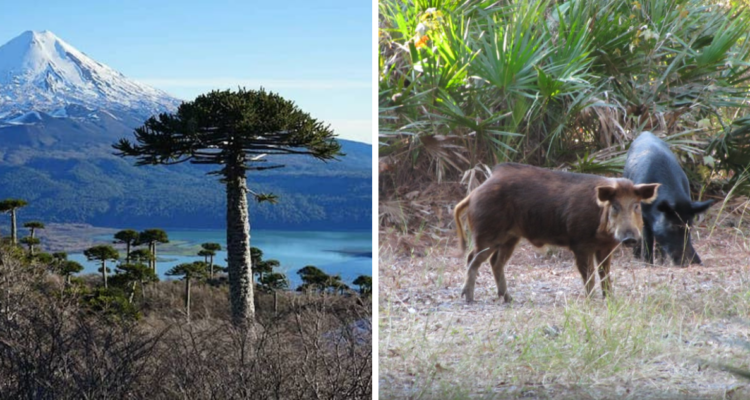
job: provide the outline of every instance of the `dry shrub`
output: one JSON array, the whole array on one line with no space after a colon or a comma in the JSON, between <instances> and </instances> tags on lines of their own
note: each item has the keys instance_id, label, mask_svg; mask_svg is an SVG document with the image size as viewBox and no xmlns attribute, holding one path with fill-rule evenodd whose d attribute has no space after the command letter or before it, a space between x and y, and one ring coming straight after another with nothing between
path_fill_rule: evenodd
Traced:
<instances>
[{"instance_id":1,"label":"dry shrub","mask_svg":"<svg viewBox=\"0 0 750 400\"><path fill-rule=\"evenodd\" d=\"M168 395L177 397L237 399L246 398L304 399L309 398L346 399L370 398L372 359L369 332L364 334L350 327L360 320L369 320L369 315L359 306L350 307L350 314L343 316L332 316L330 310L336 300L326 296L314 299L299 296L298 301L275 319L263 325L254 345L250 345L243 332L226 323L211 324L207 322L176 327L166 340L166 347L171 350L165 363L172 365L164 380L163 389Z\"/></svg>"},{"instance_id":2,"label":"dry shrub","mask_svg":"<svg viewBox=\"0 0 750 400\"><path fill-rule=\"evenodd\" d=\"M124 399L211 399L286 398L369 399L372 394L371 314L369 301L354 297L326 295L308 295L286 292L279 296L278 312L273 311L271 294L258 294L258 336L252 340L229 323L226 288L196 285L193 291L195 311L191 323L186 323L182 310L182 282L161 282L148 287L144 318L138 321L128 321L116 316L93 313L81 306L74 293L61 293L57 284L49 279L43 269L27 265L0 248L0 394L0 398L67 399L111 398Z\"/></svg>"}]
</instances>

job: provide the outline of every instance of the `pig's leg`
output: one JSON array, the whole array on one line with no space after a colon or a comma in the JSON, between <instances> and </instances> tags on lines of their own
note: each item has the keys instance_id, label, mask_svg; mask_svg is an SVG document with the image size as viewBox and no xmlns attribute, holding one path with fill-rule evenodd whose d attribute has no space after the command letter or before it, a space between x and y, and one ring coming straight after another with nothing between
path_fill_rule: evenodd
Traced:
<instances>
[{"instance_id":1,"label":"pig's leg","mask_svg":"<svg viewBox=\"0 0 750 400\"><path fill-rule=\"evenodd\" d=\"M610 273L611 258L614 256L611 253L613 249L599 249L596 254L596 261L598 266L598 270L602 292L605 299L608 296L612 296L612 287Z\"/></svg>"},{"instance_id":2,"label":"pig's leg","mask_svg":"<svg viewBox=\"0 0 750 400\"><path fill-rule=\"evenodd\" d=\"M643 250L643 259L649 264L654 265L654 254L655 248L653 231L649 223L644 223L642 234Z\"/></svg>"},{"instance_id":3,"label":"pig's leg","mask_svg":"<svg viewBox=\"0 0 750 400\"><path fill-rule=\"evenodd\" d=\"M591 296L594 290L595 284L596 274L593 267L593 263L594 253L587 249L575 249L574 253L576 260L576 265L582 277L586 290L588 296Z\"/></svg>"},{"instance_id":4,"label":"pig's leg","mask_svg":"<svg viewBox=\"0 0 750 400\"><path fill-rule=\"evenodd\" d=\"M467 271L467 275L464 287L462 291L462 296L465 296L468 303L474 302L474 289L479 267L485 260L487 260L494 251L495 250L488 247L480 247L478 246L470 252L467 258L467 263L468 267Z\"/></svg>"},{"instance_id":5,"label":"pig's leg","mask_svg":"<svg viewBox=\"0 0 750 400\"><path fill-rule=\"evenodd\" d=\"M507 303L512 301L512 297L507 293L507 284L505 276L505 266L512 254L519 240L518 238L513 238L502 245L500 245L492 256L490 260L494 277L496 281L498 292L498 296L503 299Z\"/></svg>"}]
</instances>

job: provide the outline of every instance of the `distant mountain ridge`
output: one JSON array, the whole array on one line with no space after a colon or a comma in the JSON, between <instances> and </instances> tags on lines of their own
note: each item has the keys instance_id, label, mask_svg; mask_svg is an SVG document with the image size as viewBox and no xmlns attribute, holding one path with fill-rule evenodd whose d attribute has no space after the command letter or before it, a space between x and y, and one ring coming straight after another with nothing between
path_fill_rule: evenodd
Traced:
<instances>
[{"instance_id":1,"label":"distant mountain ridge","mask_svg":"<svg viewBox=\"0 0 750 400\"><path fill-rule=\"evenodd\" d=\"M175 111L179 101L161 91L129 80L118 72L93 60L49 32L26 32L0 48L0 198L24 198L30 205L19 212L21 220L37 219L46 222L87 223L98 226L123 227L220 228L225 222L225 190L215 176L205 176L212 166L189 165L134 167L134 160L115 157L111 145L123 137L132 138L133 130L154 113ZM273 159L288 167L248 174L248 183L258 192L271 191L281 196L278 205L251 204L251 225L271 229L371 229L371 145L341 140L344 157L339 161L325 163L309 157L277 156Z\"/></svg>"}]
</instances>

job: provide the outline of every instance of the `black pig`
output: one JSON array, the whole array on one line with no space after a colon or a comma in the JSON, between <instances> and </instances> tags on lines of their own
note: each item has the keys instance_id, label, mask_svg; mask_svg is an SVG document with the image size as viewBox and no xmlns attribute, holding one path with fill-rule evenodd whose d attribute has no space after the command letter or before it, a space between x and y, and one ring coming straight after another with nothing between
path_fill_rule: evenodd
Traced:
<instances>
[{"instance_id":1,"label":"black pig","mask_svg":"<svg viewBox=\"0 0 750 400\"><path fill-rule=\"evenodd\" d=\"M675 264L682 266L690 264L703 264L692 245L689 231L695 216L705 211L713 204L713 200L698 202L692 202L690 197L689 182L677 159L666 143L649 132L642 132L633 142L628 152L624 172L624 176L636 184L649 183L660 183L657 199L651 204L642 203L642 215L644 223L643 235L643 246L636 247L635 254L652 264L654 259L654 239L663 251L670 256Z\"/></svg>"}]
</instances>

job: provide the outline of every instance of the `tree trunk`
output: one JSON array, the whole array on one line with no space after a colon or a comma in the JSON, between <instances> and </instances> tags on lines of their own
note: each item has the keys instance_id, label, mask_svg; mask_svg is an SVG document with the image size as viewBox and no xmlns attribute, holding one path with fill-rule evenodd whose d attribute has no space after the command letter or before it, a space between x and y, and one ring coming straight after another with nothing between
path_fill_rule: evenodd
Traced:
<instances>
[{"instance_id":1,"label":"tree trunk","mask_svg":"<svg viewBox=\"0 0 750 400\"><path fill-rule=\"evenodd\" d=\"M210 278L213 279L214 277L213 259L213 256L210 256Z\"/></svg>"},{"instance_id":2,"label":"tree trunk","mask_svg":"<svg viewBox=\"0 0 750 400\"><path fill-rule=\"evenodd\" d=\"M190 322L190 295L191 281L188 276L187 278L186 276L185 295L185 303L187 319L188 323Z\"/></svg>"},{"instance_id":3,"label":"tree trunk","mask_svg":"<svg viewBox=\"0 0 750 400\"><path fill-rule=\"evenodd\" d=\"M12 208L11 213L11 242L14 246L15 245L17 244L16 225L16 210Z\"/></svg>"},{"instance_id":4,"label":"tree trunk","mask_svg":"<svg viewBox=\"0 0 750 400\"><path fill-rule=\"evenodd\" d=\"M227 245L230 294L232 321L235 326L246 328L252 338L254 334L254 308L252 262L250 248L250 236L249 213L247 199L247 190L245 172L242 168L243 163L235 161L232 166L228 166L226 185L227 201ZM237 159L245 161L240 154Z\"/></svg>"},{"instance_id":5,"label":"tree trunk","mask_svg":"<svg viewBox=\"0 0 750 400\"><path fill-rule=\"evenodd\" d=\"M156 249L155 242L151 242L153 243L150 243L151 253L152 254L151 265L153 272L156 273Z\"/></svg>"},{"instance_id":6,"label":"tree trunk","mask_svg":"<svg viewBox=\"0 0 750 400\"><path fill-rule=\"evenodd\" d=\"M105 289L108 288L107 274L106 261L104 260L102 260L102 272L104 285Z\"/></svg>"},{"instance_id":7,"label":"tree trunk","mask_svg":"<svg viewBox=\"0 0 750 400\"><path fill-rule=\"evenodd\" d=\"M132 289L128 300L131 305L133 302L134 295L136 290L137 281L134 281L132 285Z\"/></svg>"},{"instance_id":8,"label":"tree trunk","mask_svg":"<svg viewBox=\"0 0 750 400\"><path fill-rule=\"evenodd\" d=\"M278 313L278 303L277 294L277 290L273 290L273 301L274 315L277 315Z\"/></svg>"},{"instance_id":9,"label":"tree trunk","mask_svg":"<svg viewBox=\"0 0 750 400\"><path fill-rule=\"evenodd\" d=\"M130 255L131 243L128 239L126 242L126 264L130 264Z\"/></svg>"}]
</instances>

